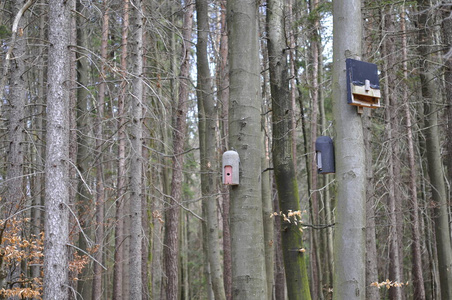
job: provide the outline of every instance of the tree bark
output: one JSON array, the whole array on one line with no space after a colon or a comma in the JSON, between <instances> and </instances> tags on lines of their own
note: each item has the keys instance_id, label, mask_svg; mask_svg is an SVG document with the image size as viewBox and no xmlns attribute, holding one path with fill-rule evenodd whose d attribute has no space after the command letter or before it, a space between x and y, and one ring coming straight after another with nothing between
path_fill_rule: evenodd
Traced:
<instances>
[{"instance_id":1,"label":"tree bark","mask_svg":"<svg viewBox=\"0 0 452 300\"><path fill-rule=\"evenodd\" d=\"M179 78L181 78L181 82L179 88L178 102L174 110L175 118L173 138L173 148L174 154L172 164L173 169L171 187L171 197L169 200L170 206L167 211L166 216L164 244L166 248L165 252L164 260L166 280L166 300L173 300L177 299L179 292L179 278L178 274L179 258L179 241L180 237L179 230L179 222L181 197L182 190L184 154L184 144L186 133L186 118L188 106L188 81L190 69L190 46L193 18L193 4L188 4L184 10L183 39L182 54L181 52L182 62Z\"/></svg>"},{"instance_id":2,"label":"tree bark","mask_svg":"<svg viewBox=\"0 0 452 300\"><path fill-rule=\"evenodd\" d=\"M334 241L335 254L334 259L334 288L333 299L365 299L366 292L365 273L365 249L366 199L365 195L366 189L365 153L364 149L362 121L355 108L347 104L347 94L345 66L346 58L359 58L361 54L362 27L361 22L361 0L333 1L333 111L336 132L335 145L337 192L337 214Z\"/></svg>"},{"instance_id":3,"label":"tree bark","mask_svg":"<svg viewBox=\"0 0 452 300\"><path fill-rule=\"evenodd\" d=\"M207 242L204 246L207 250L207 256L210 269L210 274L213 292L216 300L226 300L221 263L218 222L217 215L217 202L218 182L217 177L218 169L216 144L217 145L216 135L217 111L213 95L207 48L209 27L208 16L208 5L207 0L197 0L196 3L198 32L197 41L197 48L198 102L200 153L201 183L201 187L203 199L203 209L205 220L205 224L203 233Z\"/></svg>"},{"instance_id":4,"label":"tree bark","mask_svg":"<svg viewBox=\"0 0 452 300\"><path fill-rule=\"evenodd\" d=\"M411 201L411 209L412 213L410 214L412 235L412 243L411 247L412 253L412 267L414 294L414 300L421 300L426 299L422 262L420 223L419 214L419 207L417 195L417 177L414 146L412 125L409 98L408 81L408 74L407 33L405 20L406 16L405 12L403 10L400 21L402 34L402 54L404 83L403 88L403 100L406 123L408 150L408 156L410 171L409 193Z\"/></svg>"},{"instance_id":5,"label":"tree bark","mask_svg":"<svg viewBox=\"0 0 452 300\"><path fill-rule=\"evenodd\" d=\"M69 192L68 172L69 168L69 140L68 108L69 94L68 86L69 74L69 50L70 32L69 28L70 20L69 2L61 0L50 0L49 5L49 49L48 72L47 117L47 136L45 173L46 177L45 229L44 268L44 299L68 299L68 238L69 234L68 229L69 212L68 208Z\"/></svg>"},{"instance_id":6,"label":"tree bark","mask_svg":"<svg viewBox=\"0 0 452 300\"><path fill-rule=\"evenodd\" d=\"M229 145L238 152L241 161L240 170L240 185L230 188L231 204L230 216L232 259L232 286L234 299L266 299L265 258L263 240L261 181L261 164L260 159L262 151L261 119L259 46L258 39L258 6L256 1L248 1L234 0L227 2L227 23L229 34L229 62L230 70Z\"/></svg>"},{"instance_id":7,"label":"tree bark","mask_svg":"<svg viewBox=\"0 0 452 300\"><path fill-rule=\"evenodd\" d=\"M131 132L130 136L131 142L130 189L130 246L129 251L130 255L129 268L130 275L129 280L130 287L129 294L129 299L141 299L143 286L142 277L141 255L142 249L142 241L143 237L142 228L142 169L143 159L142 154L143 138L142 140L143 122L142 116L143 108L143 20L142 0L137 0L133 2L134 9L134 28L132 40L134 46L132 55L133 67L133 78L132 82L133 88L131 95Z\"/></svg>"},{"instance_id":8,"label":"tree bark","mask_svg":"<svg viewBox=\"0 0 452 300\"><path fill-rule=\"evenodd\" d=\"M101 57L102 61L101 70L99 81L100 81L98 95L95 133L96 139L96 158L97 162L96 167L96 210L95 237L96 251L94 256L98 262L94 262L93 269L94 275L93 279L92 300L97 300L101 299L102 293L102 267L100 264L103 260L104 220L104 204L105 198L103 172L103 151L102 147L104 143L103 133L104 107L106 88L106 66L108 46L109 26L109 8L106 0L103 0L102 32L101 43Z\"/></svg>"},{"instance_id":9,"label":"tree bark","mask_svg":"<svg viewBox=\"0 0 452 300\"><path fill-rule=\"evenodd\" d=\"M290 132L292 128L292 120L290 112L292 109L291 100L289 96L289 87L287 58L284 31L284 6L282 1L269 1L267 13L268 49L272 106L273 138L272 151L274 170L281 212L287 215L291 211L300 211L298 188L294 168L292 149L293 138ZM301 230L293 220L291 222L285 221L282 225L282 243L287 289L289 299L312 299L310 294Z\"/></svg>"},{"instance_id":10,"label":"tree bark","mask_svg":"<svg viewBox=\"0 0 452 300\"><path fill-rule=\"evenodd\" d=\"M129 17L129 0L122 0L122 10L123 21L121 41L122 48L120 65L121 73L121 80L118 99L118 170L116 194L115 230L115 246L114 263L113 286L113 300L123 300L123 291L122 287L123 283L124 249L123 243L125 238L124 233L123 211L126 185L126 153L125 144L126 140L125 127L125 102L127 90L127 83L126 79L127 69Z\"/></svg>"},{"instance_id":11,"label":"tree bark","mask_svg":"<svg viewBox=\"0 0 452 300\"><path fill-rule=\"evenodd\" d=\"M228 41L226 17L226 0L220 0L221 9L220 24L221 28L220 47L220 59L218 75L218 97L221 104L220 141L222 152L228 150L228 133L229 135L228 124L229 96L229 78L228 55ZM223 274L226 299L232 300L232 274L231 267L232 263L231 252L231 243L229 218L230 204L230 197L227 186L221 184L222 204L223 238Z\"/></svg>"},{"instance_id":12,"label":"tree bark","mask_svg":"<svg viewBox=\"0 0 452 300\"><path fill-rule=\"evenodd\" d=\"M90 103L92 99L89 90L89 73L90 71L88 59L88 54L83 51L77 51L77 82L78 86L77 93L77 130L80 134L77 135L77 164L78 173L82 175L78 182L77 193L77 214L78 220L82 226L83 232L79 232L78 241L78 247L83 250L77 253L82 256L85 255L82 251L87 251L89 247L88 243L91 236L91 228L92 222L89 208L92 204L92 196L87 187L87 180L89 173L89 168L93 162L90 151L90 143L89 138L92 134L90 130L92 120L89 109ZM79 279L77 282L77 291L83 299L89 299L92 294L92 270L89 264L83 269L79 275ZM81 25L86 21L81 14L77 14L77 45L84 49L88 47L88 43L87 28ZM81 13L83 6L78 0L76 6L77 12Z\"/></svg>"},{"instance_id":13,"label":"tree bark","mask_svg":"<svg viewBox=\"0 0 452 300\"><path fill-rule=\"evenodd\" d=\"M394 92L395 75L393 70L395 61L395 47L392 35L391 33L395 30L393 24L391 12L383 11L382 21L383 19L383 33L384 39L382 45L382 57L384 57L382 74L386 81L384 85L384 90L383 97L386 104L385 113L386 132L388 144L388 164L387 168L388 178L388 192L389 228L389 280L397 282L403 282L402 275L401 256L399 243L403 242L399 238L398 229L403 226L398 221L399 207L398 202L402 200L398 192L397 193L400 172L396 171L401 165L397 162L400 153L397 141L398 125L398 120L396 115L397 109L396 97L394 97ZM389 295L391 300L402 300L402 288L390 288Z\"/></svg>"}]
</instances>

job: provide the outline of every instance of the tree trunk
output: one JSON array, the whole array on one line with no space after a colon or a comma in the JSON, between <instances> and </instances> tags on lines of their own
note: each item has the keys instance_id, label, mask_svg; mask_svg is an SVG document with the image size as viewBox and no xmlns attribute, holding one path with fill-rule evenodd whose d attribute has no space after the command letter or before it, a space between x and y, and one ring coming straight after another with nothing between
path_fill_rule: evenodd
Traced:
<instances>
[{"instance_id":1,"label":"tree trunk","mask_svg":"<svg viewBox=\"0 0 452 300\"><path fill-rule=\"evenodd\" d=\"M171 187L171 197L169 200L170 206L167 210L165 228L165 239L164 243L167 248L164 257L165 273L167 281L166 286L166 300L173 300L177 299L179 292L179 277L178 273L179 259L179 229L180 205L182 197L182 190L184 154L184 145L186 134L186 122L188 95L188 81L190 69L190 46L193 18L193 4L190 4L185 7L184 15L183 34L183 44L181 57L183 58L179 78L183 79L179 86L178 102L174 111L175 117L173 143L173 148L174 154L172 164L173 169Z\"/></svg>"},{"instance_id":2,"label":"tree trunk","mask_svg":"<svg viewBox=\"0 0 452 300\"><path fill-rule=\"evenodd\" d=\"M230 188L231 204L230 216L232 259L232 286L234 299L266 299L265 257L263 239L261 183L261 164L260 159L262 151L261 119L259 46L258 39L258 4L254 1L231 0L227 4L227 24L229 32L229 56L230 70L229 145L238 152L240 159L240 185Z\"/></svg>"},{"instance_id":3,"label":"tree trunk","mask_svg":"<svg viewBox=\"0 0 452 300\"><path fill-rule=\"evenodd\" d=\"M102 293L102 268L101 264L103 259L104 221L104 203L105 199L103 173L103 152L102 147L104 143L103 132L104 107L106 88L106 67L105 63L108 59L107 54L108 46L109 24L109 8L106 0L103 0L103 7L102 29L101 48L101 57L102 61L101 70L99 81L100 82L99 86L97 106L97 112L95 132L96 140L96 158L97 162L96 167L96 213L95 236L96 251L94 256L98 262L94 262L93 268L94 274L93 281L92 300L100 300Z\"/></svg>"},{"instance_id":4,"label":"tree trunk","mask_svg":"<svg viewBox=\"0 0 452 300\"><path fill-rule=\"evenodd\" d=\"M88 240L91 235L91 226L92 222L90 214L90 208L92 204L92 196L87 186L87 177L89 174L89 168L93 162L90 153L90 145L89 138L92 134L90 130L92 123L89 108L91 101L91 95L88 87L89 83L89 73L90 71L87 52L81 51L77 51L77 83L79 87L77 91L77 130L80 134L77 135L78 139L77 142L78 146L77 151L77 169L82 178L79 180L77 190L77 216L79 221L82 226L83 232L80 232L78 238L78 246L81 250L78 254L82 256L86 254L82 252L88 250ZM83 299L89 299L92 294L92 279L91 269L88 264L78 276L77 287L77 291ZM87 28L81 25L86 21L81 14L77 14L77 45L84 49L88 47L88 43ZM78 12L82 11L83 5L77 0L76 8Z\"/></svg>"},{"instance_id":5,"label":"tree trunk","mask_svg":"<svg viewBox=\"0 0 452 300\"><path fill-rule=\"evenodd\" d=\"M142 299L142 268L141 263L142 241L143 237L142 230L142 159L142 145L143 141L142 137L143 125L142 115L143 107L143 20L142 0L136 0L134 3L134 28L132 40L134 45L132 54L133 68L133 79L132 83L133 87L131 98L131 154L130 177L130 186L131 190L130 197L130 246L129 250L130 256L129 266L130 278L130 282L129 299Z\"/></svg>"},{"instance_id":6,"label":"tree trunk","mask_svg":"<svg viewBox=\"0 0 452 300\"><path fill-rule=\"evenodd\" d=\"M9 84L9 95L7 104L7 124L9 147L7 151L8 157L6 180L7 186L7 190L6 197L2 200L6 201L6 207L2 202L2 214L1 218L7 218L15 214L24 205L25 195L23 189L23 185L24 179L23 175L24 153L24 143L25 121L24 117L25 111L26 96L25 75L26 35L17 38L13 46L12 53L14 58L11 68L11 78ZM14 16L23 8L25 1L21 0L14 3ZM24 29L26 22L26 18L22 17L19 22L18 27Z\"/></svg>"},{"instance_id":7,"label":"tree trunk","mask_svg":"<svg viewBox=\"0 0 452 300\"><path fill-rule=\"evenodd\" d=\"M282 1L269 1L267 13L268 48L271 94L272 102L273 140L272 153L275 176L280 206L280 210L287 215L292 211L296 212L300 210L298 190L294 168L292 149L292 120L290 112L292 108L289 90L288 71L285 38L283 30L284 14L284 6ZM289 299L311 299L310 293L301 231L297 224L293 221L282 223L282 243L287 289Z\"/></svg>"},{"instance_id":8,"label":"tree trunk","mask_svg":"<svg viewBox=\"0 0 452 300\"><path fill-rule=\"evenodd\" d=\"M220 141L222 152L228 150L228 126L229 94L229 79L228 56L228 40L226 18L226 0L220 0L221 10L220 22L221 26L220 49L220 59L218 75L218 97L221 104ZM230 197L227 185L221 185L222 205L223 237L223 274L226 299L232 300L232 277L231 266L232 262L231 253L231 243L229 218L230 204Z\"/></svg>"},{"instance_id":9,"label":"tree trunk","mask_svg":"<svg viewBox=\"0 0 452 300\"><path fill-rule=\"evenodd\" d=\"M411 201L411 209L412 213L410 214L412 235L412 243L411 247L412 251L412 272L413 276L414 298L416 300L421 300L426 299L422 263L421 240L419 212L419 207L417 195L417 177L414 147L413 134L410 107L408 92L408 66L407 62L408 58L407 35L406 24L405 20L406 16L404 10L401 15L401 30L403 34L402 39L402 54L404 83L403 90L403 100L406 123L408 150L408 156L410 172L409 194Z\"/></svg>"},{"instance_id":10,"label":"tree trunk","mask_svg":"<svg viewBox=\"0 0 452 300\"><path fill-rule=\"evenodd\" d=\"M310 28L311 32L310 39L310 62L311 66L310 71L310 82L311 88L310 93L311 103L310 148L310 175L311 179L310 198L310 214L312 224L319 224L319 205L318 200L319 192L317 191L318 185L318 181L317 166L315 152L315 142L317 137L318 127L319 98L318 70L319 52L318 41L321 39L318 33L319 27L318 4L318 0L309 1L309 16L311 21ZM311 230L312 240L312 246L310 251L311 257L312 287L311 294L314 299L323 299L322 286L322 272L320 256L320 232L317 230Z\"/></svg>"},{"instance_id":11,"label":"tree trunk","mask_svg":"<svg viewBox=\"0 0 452 300\"><path fill-rule=\"evenodd\" d=\"M399 244L401 241L398 234L398 228L402 226L398 221L399 206L397 202L401 201L401 197L397 191L399 179L397 169L399 157L398 142L396 134L398 133L397 124L398 120L396 115L397 109L396 97L393 96L394 94L395 75L393 70L395 61L395 47L392 35L394 29L391 12L382 11L383 31L384 40L382 44L382 57L384 57L382 77L387 79L384 85L384 90L383 97L386 104L385 113L386 131L389 150L388 153L388 164L387 168L388 178L388 191L389 229L389 280L397 282L402 282L402 275L401 256ZM390 288L389 295L391 300L402 300L402 288Z\"/></svg>"},{"instance_id":12,"label":"tree trunk","mask_svg":"<svg viewBox=\"0 0 452 300\"><path fill-rule=\"evenodd\" d=\"M361 0L333 1L333 28L334 32L333 41L333 111L336 132L335 145L337 192L337 214L334 241L335 254L334 259L334 288L333 299L365 299L366 294L365 271L365 260L366 190L365 152L364 150L362 120L355 107L347 105L347 94L345 66L346 58L359 58L361 54L362 27L361 22Z\"/></svg>"},{"instance_id":13,"label":"tree trunk","mask_svg":"<svg viewBox=\"0 0 452 300\"><path fill-rule=\"evenodd\" d=\"M123 242L125 238L124 233L123 211L126 185L126 155L125 144L126 140L125 129L125 102L127 90L127 84L126 77L127 71L128 41L129 13L129 0L123 0L122 3L123 17L123 21L121 41L122 48L121 57L121 80L118 101L118 170L116 194L115 230L115 246L114 263L113 286L113 300L123 300L123 288L122 290L123 280L124 252Z\"/></svg>"},{"instance_id":14,"label":"tree trunk","mask_svg":"<svg viewBox=\"0 0 452 300\"><path fill-rule=\"evenodd\" d=\"M424 99L425 135L426 139L426 152L428 167L428 172L432 189L433 219L435 227L436 243L438 259L441 296L442 299L452 299L452 253L448 211L448 205L441 157L438 127L438 116L437 97L439 96L434 75L435 66L431 62L435 60L433 56L431 46L433 44L431 16L428 15L429 11L429 2L424 0L418 0L419 20L418 19L419 33L418 40L420 59L420 75L422 87L422 96Z\"/></svg>"},{"instance_id":15,"label":"tree trunk","mask_svg":"<svg viewBox=\"0 0 452 300\"><path fill-rule=\"evenodd\" d=\"M68 88L69 72L69 45L70 37L69 22L70 16L69 3L62 0L50 0L49 5L49 46L47 110L47 136L45 172L46 176L45 230L44 269L44 299L68 299L68 293L68 238L69 234L68 229L69 212L68 208L69 192L68 172L69 168L68 158L69 154L69 146L68 141L69 137L68 110L69 92Z\"/></svg>"},{"instance_id":16,"label":"tree trunk","mask_svg":"<svg viewBox=\"0 0 452 300\"><path fill-rule=\"evenodd\" d=\"M217 202L218 182L217 177L218 169L216 144L217 146L216 135L217 113L213 95L207 48L209 27L208 16L208 5L207 0L198 0L196 2L198 33L197 48L198 101L200 153L201 181L201 186L203 201L204 220L205 224L203 233L207 242L204 246L207 250L207 255L210 271L213 292L216 300L226 300L225 294L222 269L221 264L217 210Z\"/></svg>"},{"instance_id":17,"label":"tree trunk","mask_svg":"<svg viewBox=\"0 0 452 300\"><path fill-rule=\"evenodd\" d=\"M368 184L366 188L366 286L368 287L366 290L366 300L380 300L380 295L378 287L371 287L371 284L378 281L377 241L376 238L375 209L375 192L373 176L372 153L371 130L370 110L366 110L363 121L364 125L364 140L366 155L366 177Z\"/></svg>"}]
</instances>

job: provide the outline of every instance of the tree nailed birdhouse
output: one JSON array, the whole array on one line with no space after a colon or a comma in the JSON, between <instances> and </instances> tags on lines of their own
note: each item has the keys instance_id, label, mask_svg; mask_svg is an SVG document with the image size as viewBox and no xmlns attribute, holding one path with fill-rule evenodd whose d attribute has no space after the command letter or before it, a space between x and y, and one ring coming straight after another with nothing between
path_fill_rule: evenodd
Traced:
<instances>
[{"instance_id":1,"label":"tree nailed birdhouse","mask_svg":"<svg viewBox=\"0 0 452 300\"><path fill-rule=\"evenodd\" d=\"M316 140L315 146L316 150L316 157L318 172L320 174L326 174L335 173L335 162L334 149L333 142L331 138L327 136L319 136Z\"/></svg>"},{"instance_id":2,"label":"tree nailed birdhouse","mask_svg":"<svg viewBox=\"0 0 452 300\"><path fill-rule=\"evenodd\" d=\"M380 107L380 100L381 96L377 65L370 63L352 59L346 59L347 85L347 96L348 104L353 105L358 107L358 112L362 113L362 107L376 108Z\"/></svg>"},{"instance_id":3,"label":"tree nailed birdhouse","mask_svg":"<svg viewBox=\"0 0 452 300\"><path fill-rule=\"evenodd\" d=\"M222 159L223 173L223 184L228 185L239 185L239 168L240 162L239 155L236 151L232 150L229 150L225 152L224 151Z\"/></svg>"}]
</instances>

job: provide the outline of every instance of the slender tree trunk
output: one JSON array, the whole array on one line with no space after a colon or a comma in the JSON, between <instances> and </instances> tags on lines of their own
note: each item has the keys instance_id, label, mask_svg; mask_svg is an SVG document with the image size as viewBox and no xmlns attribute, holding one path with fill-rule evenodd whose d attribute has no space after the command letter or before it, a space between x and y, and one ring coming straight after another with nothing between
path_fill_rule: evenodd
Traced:
<instances>
[{"instance_id":1,"label":"slender tree trunk","mask_svg":"<svg viewBox=\"0 0 452 300\"><path fill-rule=\"evenodd\" d=\"M396 121L398 121L395 115L397 110L396 97L394 97L394 90L395 76L393 71L395 59L395 46L391 33L395 30L390 12L383 11L383 33L384 39L382 47L382 56L385 58L383 64L383 72L384 76L387 80L384 85L384 101L386 104L385 114L386 122L386 132L389 148L387 169L389 180L387 181L388 189L389 231L389 280L397 282L402 282L401 254L399 244L402 240L399 240L398 229L400 225L397 219L398 211L398 206L397 202L401 201L400 195L397 193L399 177L397 175L396 166L398 158L398 150L396 133L398 133ZM389 293L391 300L402 300L402 288L390 288Z\"/></svg>"},{"instance_id":2,"label":"slender tree trunk","mask_svg":"<svg viewBox=\"0 0 452 300\"><path fill-rule=\"evenodd\" d=\"M123 17L123 21L121 41L122 46L121 59L121 80L118 101L118 169L116 201L115 224L115 245L114 264L113 287L113 300L123 300L123 277L124 255L124 250L123 243L125 238L124 233L123 211L126 185L126 155L125 144L126 140L125 129L125 102L127 90L127 84L126 77L127 71L128 41L129 13L129 0L122 0Z\"/></svg>"},{"instance_id":3,"label":"slender tree trunk","mask_svg":"<svg viewBox=\"0 0 452 300\"><path fill-rule=\"evenodd\" d=\"M366 110L363 122L365 124L364 131L364 140L366 152L366 178L369 183L366 188L366 264L366 286L368 287L366 290L366 300L380 300L380 295L378 287L371 287L371 283L378 282L378 273L377 248L375 216L375 195L372 159L371 123L370 114L370 110Z\"/></svg>"},{"instance_id":4,"label":"slender tree trunk","mask_svg":"<svg viewBox=\"0 0 452 300\"><path fill-rule=\"evenodd\" d=\"M87 177L92 160L90 156L90 147L88 137L92 135L90 131L91 125L91 121L89 109L89 104L92 100L89 90L89 64L87 54L82 51L77 51L77 81L78 85L77 94L77 131L79 132L77 142L78 146L77 151L77 165L78 173L82 175L78 182L77 193L77 214L79 222L82 226L83 232L80 232L78 238L78 247L83 250L78 252L80 256L84 255L83 251L87 251L89 247L88 243L91 233L90 229L92 222L89 208L92 204L91 200L92 196L87 187ZM89 299L92 294L91 269L88 264L78 276L77 287L77 292L85 299ZM81 25L86 21L81 14L77 14L77 45L84 49L88 47L87 36L87 28ZM76 8L78 12L82 11L83 5L77 0Z\"/></svg>"},{"instance_id":5,"label":"slender tree trunk","mask_svg":"<svg viewBox=\"0 0 452 300\"><path fill-rule=\"evenodd\" d=\"M219 71L218 86L219 93L218 97L221 104L221 120L220 141L222 152L228 150L228 121L229 99L229 79L228 56L228 40L226 18L226 0L220 0L221 10L221 15L220 19L221 25L220 50L220 58ZM227 186L221 184L222 204L223 236L223 274L226 299L232 300L232 274L231 267L232 263L231 252L231 243L229 218L230 202L230 197Z\"/></svg>"},{"instance_id":6,"label":"slender tree trunk","mask_svg":"<svg viewBox=\"0 0 452 300\"><path fill-rule=\"evenodd\" d=\"M50 0L49 5L49 41L48 78L47 111L47 136L45 172L46 176L45 230L44 267L44 300L68 299L68 239L69 235L68 228L69 212L68 208L69 192L68 172L69 168L69 137L68 110L69 92L68 88L69 72L69 47L70 37L69 22L70 16L69 3L62 0Z\"/></svg>"},{"instance_id":7,"label":"slender tree trunk","mask_svg":"<svg viewBox=\"0 0 452 300\"><path fill-rule=\"evenodd\" d=\"M183 43L181 56L183 59L180 72L181 81L179 88L178 102L174 111L175 117L173 144L173 149L174 153L172 165L173 169L171 187L171 198L169 201L171 206L167 209L165 228L165 239L164 243L166 248L165 252L164 260L166 280L166 300L173 300L177 299L179 292L179 277L178 273L179 265L179 226L180 208L183 176L184 150L184 144L186 133L186 120L189 85L188 81L190 69L190 46L193 18L193 4L190 4L185 7L184 13L183 36Z\"/></svg>"},{"instance_id":8,"label":"slender tree trunk","mask_svg":"<svg viewBox=\"0 0 452 300\"><path fill-rule=\"evenodd\" d=\"M419 212L419 207L417 195L417 177L413 137L412 125L410 107L408 92L408 73L407 34L405 18L406 18L405 12L403 11L400 18L401 30L403 34L402 39L402 54L404 83L403 88L403 100L406 123L408 150L408 156L410 171L409 193L411 201L411 210L412 212L410 216L411 220L412 240L411 251L412 249L412 272L413 276L414 298L416 300L421 300L426 299L424 284L421 247L421 240Z\"/></svg>"},{"instance_id":9,"label":"slender tree trunk","mask_svg":"<svg viewBox=\"0 0 452 300\"><path fill-rule=\"evenodd\" d=\"M292 211L300 211L297 185L292 154L292 136L290 132L292 128L290 113L292 107L289 95L288 67L284 32L284 8L283 1L269 1L267 13L268 49L272 105L273 137L272 156L281 212L287 215ZM289 299L311 299L301 232L293 219L290 223L286 221L282 225L282 243L288 295Z\"/></svg>"},{"instance_id":10,"label":"slender tree trunk","mask_svg":"<svg viewBox=\"0 0 452 300\"><path fill-rule=\"evenodd\" d=\"M432 31L431 16L428 15L429 11L429 2L424 0L418 0L419 20L418 19L419 33L418 40L420 59L420 75L422 87L422 96L424 99L425 135L426 139L426 153L428 165L428 172L432 189L432 199L434 204L433 213L433 219L435 227L437 253L438 257L440 283L441 299L452 299L452 252L448 211L448 205L441 157L438 127L438 113L437 100L438 94L434 76L434 66L431 62L435 59L431 53L431 45L433 44Z\"/></svg>"},{"instance_id":11,"label":"slender tree trunk","mask_svg":"<svg viewBox=\"0 0 452 300\"><path fill-rule=\"evenodd\" d=\"M24 181L23 171L24 165L24 135L26 123L24 118L25 114L25 106L27 95L25 80L26 33L25 35L16 37L15 43L9 46L13 57L8 59L13 61L10 72L11 76L9 83L9 95L6 107L6 121L8 136L6 179L6 193L0 206L1 210L0 219L7 220L23 208L25 204ZM20 263L12 261L8 270L4 263L3 253L0 260L0 289L15 288L14 284L7 285L7 281L14 281L19 277L20 269ZM13 5L13 16L17 16L20 12L24 5L25 1L16 1ZM17 25L20 28L25 28L27 18L22 17ZM1 234L0 242L4 245L3 233ZM2 232L7 225L2 224ZM4 77L8 70L5 69ZM7 82L3 78L2 81Z\"/></svg>"},{"instance_id":12,"label":"slender tree trunk","mask_svg":"<svg viewBox=\"0 0 452 300\"><path fill-rule=\"evenodd\" d=\"M69 78L69 105L68 109L69 113L69 161L71 162L69 168L69 201L68 203L69 207L75 207L78 199L77 195L78 179L77 168L75 164L78 158L77 151L78 153L77 120L77 90L77 60L76 47L72 46L77 44L77 20L75 14L70 14L70 44L71 49L70 53ZM70 287L68 290L68 298L72 300L76 298L76 294L72 291L77 288L77 282L73 280L69 280ZM76 0L69 0L71 12L76 11ZM71 213L68 223L69 228L73 227L76 221ZM70 234L69 241L71 244L76 241L77 236ZM68 258L73 257L75 249L69 248L68 251ZM69 278L75 278L75 271L69 270Z\"/></svg>"},{"instance_id":13,"label":"slender tree trunk","mask_svg":"<svg viewBox=\"0 0 452 300\"><path fill-rule=\"evenodd\" d=\"M103 257L104 221L104 203L105 199L103 173L103 153L102 149L103 143L103 129L104 107L106 88L106 67L105 63L107 58L109 27L109 8L106 0L103 0L103 7L102 29L101 50L101 57L102 61L98 96L95 134L96 138L96 158L97 162L96 167L96 213L95 236L96 249L95 256L97 262L94 262L93 271L94 271L92 297L92 300L100 300L102 293L102 267L101 265Z\"/></svg>"},{"instance_id":14,"label":"slender tree trunk","mask_svg":"<svg viewBox=\"0 0 452 300\"><path fill-rule=\"evenodd\" d=\"M262 220L261 173L261 164L260 159L262 151L260 85L260 75L258 29L258 6L256 1L248 1L235 0L227 2L227 24L229 32L229 56L230 72L229 145L237 151L240 157L240 185L230 188L231 204L230 216L232 259L232 286L234 299L265 299L267 293L266 289L264 239Z\"/></svg>"},{"instance_id":15,"label":"slender tree trunk","mask_svg":"<svg viewBox=\"0 0 452 300\"><path fill-rule=\"evenodd\" d=\"M444 81L445 94L446 100L445 98L446 105L447 103L445 114L447 122L446 126L449 131L452 127L452 16L452 6L444 0L442 10L443 13L441 26L443 35L444 53L444 63L445 71L444 75L445 83ZM446 141L445 146L446 150L446 154L444 162L447 167L447 172L449 183L452 179L452 136L448 134L446 137ZM452 189L449 187L449 199L452 195Z\"/></svg>"},{"instance_id":16,"label":"slender tree trunk","mask_svg":"<svg viewBox=\"0 0 452 300\"><path fill-rule=\"evenodd\" d=\"M129 268L130 275L129 280L130 287L129 294L129 299L141 299L143 286L142 277L141 255L142 249L142 241L143 237L142 228L142 169L143 159L142 154L143 138L142 140L143 122L142 116L143 108L143 20L142 0L137 0L133 2L134 9L134 34L132 38L134 47L132 56L133 66L133 90L131 94L131 154L130 177L130 186L131 190L130 197L130 246L129 251L130 255Z\"/></svg>"},{"instance_id":17,"label":"slender tree trunk","mask_svg":"<svg viewBox=\"0 0 452 300\"><path fill-rule=\"evenodd\" d=\"M319 205L318 200L319 192L317 191L318 185L318 181L317 166L315 154L315 142L317 137L318 127L319 99L318 68L319 54L318 40L321 38L318 33L319 27L319 17L317 12L318 6L318 0L309 1L310 19L312 22L310 28L312 31L310 38L310 48L311 62L310 82L311 86L310 97L312 101L311 108L310 145L310 151L311 155L310 164L311 171L310 210L311 220L312 224L319 224ZM323 299L322 286L322 270L320 256L320 232L316 230L311 230L312 240L311 258L312 286L311 294L314 299Z\"/></svg>"},{"instance_id":18,"label":"slender tree trunk","mask_svg":"<svg viewBox=\"0 0 452 300\"><path fill-rule=\"evenodd\" d=\"M348 105L347 100L345 68L345 58L359 58L361 54L361 0L354 0L340 1L333 1L333 83L333 111L336 132L335 145L337 192L337 214L334 241L335 254L334 259L334 286L333 299L365 299L366 294L365 271L365 259L366 193L366 182L365 155L363 139L363 132L361 116L357 114L356 108Z\"/></svg>"},{"instance_id":19,"label":"slender tree trunk","mask_svg":"<svg viewBox=\"0 0 452 300\"><path fill-rule=\"evenodd\" d=\"M221 264L217 210L217 200L218 184L217 175L218 171L217 154L216 128L217 120L217 112L213 95L207 48L209 27L208 16L208 4L207 0L198 0L196 2L198 33L197 40L197 64L198 86L198 101L200 152L201 178L201 187L203 199L203 211L205 211L205 224L203 233L207 242L204 246L207 250L207 256L210 270L213 292L217 300L226 299L223 278L223 274Z\"/></svg>"}]
</instances>

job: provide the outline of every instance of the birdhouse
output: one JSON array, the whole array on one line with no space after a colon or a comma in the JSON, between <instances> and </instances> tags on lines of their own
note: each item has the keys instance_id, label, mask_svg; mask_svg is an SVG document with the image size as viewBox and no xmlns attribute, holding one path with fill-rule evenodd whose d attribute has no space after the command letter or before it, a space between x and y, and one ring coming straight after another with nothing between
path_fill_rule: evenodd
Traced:
<instances>
[{"instance_id":1,"label":"birdhouse","mask_svg":"<svg viewBox=\"0 0 452 300\"><path fill-rule=\"evenodd\" d=\"M318 171L319 174L324 174L335 173L335 164L334 151L333 142L331 138L327 136L319 136L316 140L315 146L316 150L316 159Z\"/></svg>"},{"instance_id":2,"label":"birdhouse","mask_svg":"<svg viewBox=\"0 0 452 300\"><path fill-rule=\"evenodd\" d=\"M223 173L223 184L228 185L239 185L239 167L240 161L239 156L237 152L233 150L229 150L225 152L224 151L222 159Z\"/></svg>"},{"instance_id":3,"label":"birdhouse","mask_svg":"<svg viewBox=\"0 0 452 300\"><path fill-rule=\"evenodd\" d=\"M358 112L362 112L362 107L376 108L380 107L380 98L381 96L379 82L377 65L370 63L352 59L346 59L347 87L347 100L350 105L358 106Z\"/></svg>"}]
</instances>

